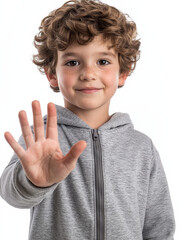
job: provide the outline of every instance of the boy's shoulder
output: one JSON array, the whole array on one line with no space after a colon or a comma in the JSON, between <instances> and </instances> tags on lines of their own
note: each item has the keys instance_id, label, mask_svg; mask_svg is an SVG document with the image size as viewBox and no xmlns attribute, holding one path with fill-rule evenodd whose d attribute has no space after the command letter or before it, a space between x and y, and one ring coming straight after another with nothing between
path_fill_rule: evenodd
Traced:
<instances>
[{"instance_id":1,"label":"boy's shoulder","mask_svg":"<svg viewBox=\"0 0 181 240\"><path fill-rule=\"evenodd\" d=\"M132 129L130 136L130 145L133 145L131 146L136 148L134 149L138 149L144 151L148 154L150 153L151 154L153 150L154 146L153 142L150 136L147 135L147 134L140 131L136 129Z\"/></svg>"},{"instance_id":2,"label":"boy's shoulder","mask_svg":"<svg viewBox=\"0 0 181 240\"><path fill-rule=\"evenodd\" d=\"M152 140L150 136L149 136L145 133L139 130L135 129L133 129L133 132L132 137L136 139L137 139L138 142L141 142L149 144L152 143Z\"/></svg>"}]
</instances>

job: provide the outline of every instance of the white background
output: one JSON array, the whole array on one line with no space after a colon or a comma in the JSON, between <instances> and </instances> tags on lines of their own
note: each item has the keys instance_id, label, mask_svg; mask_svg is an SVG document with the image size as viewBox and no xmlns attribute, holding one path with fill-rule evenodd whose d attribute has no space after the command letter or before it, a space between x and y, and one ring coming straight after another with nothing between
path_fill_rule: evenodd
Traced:
<instances>
[{"instance_id":1,"label":"white background","mask_svg":"<svg viewBox=\"0 0 181 240\"><path fill-rule=\"evenodd\" d=\"M117 111L125 112L129 113L136 129L141 131L151 137L160 154L169 185L177 225L175 237L176 240L181 239L181 199L180 188L181 176L180 171L181 163L181 93L181 75L180 71L181 47L181 17L180 13L181 9L179 0L174 0L170 1L166 0L121 0L117 1L105 0L104 2L115 6L125 13L128 13L133 20L137 23L138 32L142 42L141 49L142 52L135 71L127 80L125 87L119 89L113 98L110 110L110 114ZM7 0L0 3L0 89L0 175L10 160L13 152L4 139L4 132L9 130L17 140L21 134L18 118L18 112L23 109L27 111L30 123L32 124L31 102L36 99L40 101L42 106L43 115L46 114L46 105L50 101L63 106L63 101L61 93L54 93L50 88L45 75L40 74L35 65L31 62L32 54L36 52L33 46L33 37L37 33L40 22L50 11L62 5L65 1L57 0L33 0L29 1L21 0ZM29 210L24 210L16 209L10 206L0 197L0 239L5 240L15 239L24 240L28 238L29 218Z\"/></svg>"}]
</instances>

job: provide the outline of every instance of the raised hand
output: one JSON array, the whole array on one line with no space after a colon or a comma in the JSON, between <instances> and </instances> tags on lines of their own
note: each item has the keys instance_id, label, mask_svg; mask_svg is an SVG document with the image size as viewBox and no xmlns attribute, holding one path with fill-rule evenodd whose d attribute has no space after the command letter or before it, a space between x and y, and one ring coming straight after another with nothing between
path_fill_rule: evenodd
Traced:
<instances>
[{"instance_id":1,"label":"raised hand","mask_svg":"<svg viewBox=\"0 0 181 240\"><path fill-rule=\"evenodd\" d=\"M59 182L66 178L69 174L75 167L77 161L80 155L86 147L86 142L82 140L73 145L68 153L64 156L60 148L58 140L57 121L56 109L54 103L49 103L47 107L48 111L47 125L46 132L46 138L44 135L44 125L41 112L40 103L37 101L33 101L32 104L33 115L34 125L34 137L33 135L27 119L26 112L24 111L19 111L19 118L23 136L25 141L26 146L26 150L19 144L9 132L5 132L5 137L7 141L19 158L28 179L35 185L39 187L47 187Z\"/></svg>"}]
</instances>

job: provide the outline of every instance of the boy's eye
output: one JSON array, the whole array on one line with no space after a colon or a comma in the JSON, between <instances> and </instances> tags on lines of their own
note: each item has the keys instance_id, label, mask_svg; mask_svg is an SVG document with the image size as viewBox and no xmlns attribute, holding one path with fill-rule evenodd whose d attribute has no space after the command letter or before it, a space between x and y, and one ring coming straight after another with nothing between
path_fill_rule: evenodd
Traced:
<instances>
[{"instance_id":1,"label":"boy's eye","mask_svg":"<svg viewBox=\"0 0 181 240\"><path fill-rule=\"evenodd\" d=\"M79 65L79 62L75 60L72 60L68 62L65 64L68 66L75 66Z\"/></svg>"},{"instance_id":2,"label":"boy's eye","mask_svg":"<svg viewBox=\"0 0 181 240\"><path fill-rule=\"evenodd\" d=\"M103 59L102 59L98 61L98 64L101 65L107 65L111 63L107 60Z\"/></svg>"}]
</instances>

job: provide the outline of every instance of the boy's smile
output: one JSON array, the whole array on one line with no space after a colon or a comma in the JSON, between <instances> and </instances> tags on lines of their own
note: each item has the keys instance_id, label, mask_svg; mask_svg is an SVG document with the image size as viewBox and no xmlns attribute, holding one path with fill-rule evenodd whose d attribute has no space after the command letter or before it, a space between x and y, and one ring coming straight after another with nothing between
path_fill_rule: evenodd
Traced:
<instances>
[{"instance_id":1,"label":"boy's smile","mask_svg":"<svg viewBox=\"0 0 181 240\"><path fill-rule=\"evenodd\" d=\"M56 76L48 77L49 81L54 86L58 85L60 90L63 94L65 107L72 111L92 127L100 126L110 118L108 112L111 98L114 94L119 86L124 85L127 75L125 74L120 74L120 68L118 60L118 55L113 48L109 48L110 42L104 42L101 36L96 36L93 41L86 45L80 45L76 43L71 45L64 51L58 51L58 59L56 67Z\"/></svg>"}]
</instances>

